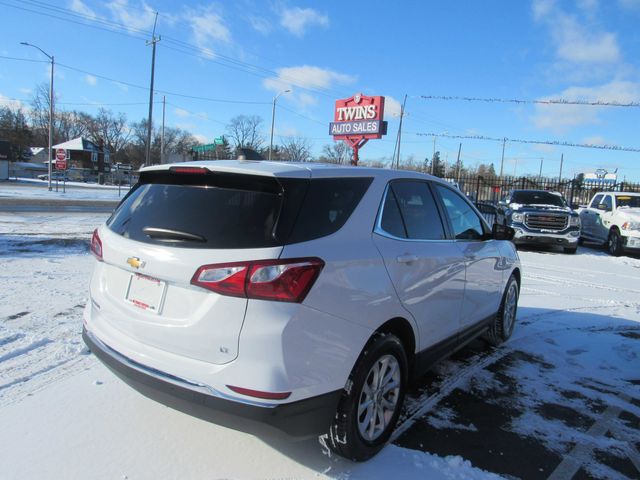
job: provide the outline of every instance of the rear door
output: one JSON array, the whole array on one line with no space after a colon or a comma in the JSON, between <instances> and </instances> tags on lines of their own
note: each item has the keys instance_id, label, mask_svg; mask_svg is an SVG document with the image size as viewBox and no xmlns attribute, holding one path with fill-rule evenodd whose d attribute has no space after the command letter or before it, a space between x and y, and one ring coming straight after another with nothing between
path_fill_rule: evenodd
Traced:
<instances>
[{"instance_id":1,"label":"rear door","mask_svg":"<svg viewBox=\"0 0 640 480\"><path fill-rule=\"evenodd\" d=\"M582 233L589 238L594 238L594 227L596 219L599 214L597 207L601 201L603 196L602 194L597 194L592 200L589 206L580 212L581 228Z\"/></svg>"},{"instance_id":2,"label":"rear door","mask_svg":"<svg viewBox=\"0 0 640 480\"><path fill-rule=\"evenodd\" d=\"M461 317L461 328L470 327L489 318L497 312L502 295L504 266L496 240L490 238L488 229L470 203L457 192L447 186L439 184L434 184L434 189L439 197L455 239L455 243L464 259L466 267L466 280L463 307Z\"/></svg>"},{"instance_id":3,"label":"rear door","mask_svg":"<svg viewBox=\"0 0 640 480\"><path fill-rule=\"evenodd\" d=\"M595 239L602 242L606 242L608 240L609 232L612 224L613 216L613 195L607 194L602 197L601 203L606 207L603 210L597 209L598 214L595 220L593 230Z\"/></svg>"},{"instance_id":4,"label":"rear door","mask_svg":"<svg viewBox=\"0 0 640 480\"><path fill-rule=\"evenodd\" d=\"M141 343L195 359L221 364L232 360L238 355L238 342L247 304L247 299L221 295L191 284L194 274L202 265L278 258L295 214L290 207L296 208L307 184L305 179L288 179L286 187L273 177L221 173L200 169L183 168L176 171L143 172L140 183L124 200L100 231L104 261L97 264L91 287L92 301L100 307L96 317L97 329L114 329Z\"/></svg>"},{"instance_id":5,"label":"rear door","mask_svg":"<svg viewBox=\"0 0 640 480\"><path fill-rule=\"evenodd\" d=\"M418 326L420 337L418 349L422 350L455 335L460 327L460 313L464 292L465 269L463 255L453 241L447 239L444 226L428 182L416 180L396 180L388 185L374 236L374 241L384 260L386 267L399 298L405 308L412 314Z\"/></svg>"}]
</instances>

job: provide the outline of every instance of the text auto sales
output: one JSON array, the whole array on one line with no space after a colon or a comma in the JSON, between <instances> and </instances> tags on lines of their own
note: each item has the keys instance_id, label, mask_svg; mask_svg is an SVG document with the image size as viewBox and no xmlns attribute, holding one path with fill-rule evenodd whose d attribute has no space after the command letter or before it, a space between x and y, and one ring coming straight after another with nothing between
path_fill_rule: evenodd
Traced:
<instances>
[{"instance_id":1,"label":"text auto sales","mask_svg":"<svg viewBox=\"0 0 640 480\"><path fill-rule=\"evenodd\" d=\"M362 134L376 134L380 133L380 128L381 120L371 120L367 121L337 122L330 122L330 135L339 135Z\"/></svg>"}]
</instances>

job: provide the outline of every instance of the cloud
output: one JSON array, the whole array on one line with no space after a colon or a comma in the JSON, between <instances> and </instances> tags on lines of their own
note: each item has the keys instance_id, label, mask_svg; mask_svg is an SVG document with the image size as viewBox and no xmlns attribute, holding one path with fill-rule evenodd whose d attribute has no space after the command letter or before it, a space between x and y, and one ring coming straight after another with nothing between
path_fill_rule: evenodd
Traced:
<instances>
[{"instance_id":1,"label":"cloud","mask_svg":"<svg viewBox=\"0 0 640 480\"><path fill-rule=\"evenodd\" d=\"M29 95L33 93L33 90L31 88L23 87L18 89L20 90L19 91L24 94Z\"/></svg>"},{"instance_id":2,"label":"cloud","mask_svg":"<svg viewBox=\"0 0 640 480\"><path fill-rule=\"evenodd\" d=\"M178 117L185 118L190 116L191 114L187 111L183 109L178 107L179 108L175 108L174 112Z\"/></svg>"},{"instance_id":3,"label":"cloud","mask_svg":"<svg viewBox=\"0 0 640 480\"><path fill-rule=\"evenodd\" d=\"M575 64L613 64L619 62L621 58L617 37L614 33L603 31L595 24L586 25L580 22L577 16L568 14L557 7L556 1L551 0L536 0L533 4L533 15L535 20L546 24L549 30L552 41L556 49L556 55L560 60ZM586 16L591 16L597 6L597 2L586 0L582 0L579 5Z\"/></svg>"},{"instance_id":4,"label":"cloud","mask_svg":"<svg viewBox=\"0 0 640 480\"><path fill-rule=\"evenodd\" d=\"M1 94L0 95L0 108L8 108L12 110L17 110L23 108L24 106L22 102L18 100L12 99Z\"/></svg>"},{"instance_id":5,"label":"cloud","mask_svg":"<svg viewBox=\"0 0 640 480\"><path fill-rule=\"evenodd\" d=\"M197 46L202 49L207 56L215 56L211 47L213 43L221 42L228 43L232 40L230 31L224 23L222 18L213 6L203 8L186 10L184 17L190 24L193 39Z\"/></svg>"},{"instance_id":6,"label":"cloud","mask_svg":"<svg viewBox=\"0 0 640 480\"><path fill-rule=\"evenodd\" d=\"M573 127L599 123L599 115L606 107L600 107L573 105L546 105L536 104L535 113L532 119L535 127L541 129L549 129L557 133L562 133ZM592 87L580 87L576 86L570 87L555 95L551 95L540 100L544 100L562 98L568 100L599 101L606 102L617 102L624 103L637 101L640 96L640 83L628 81L615 80L606 84Z\"/></svg>"},{"instance_id":7,"label":"cloud","mask_svg":"<svg viewBox=\"0 0 640 480\"><path fill-rule=\"evenodd\" d=\"M270 21L264 18L255 16L249 16L248 20L253 29L260 33L264 35L268 35L272 30L272 25Z\"/></svg>"},{"instance_id":8,"label":"cloud","mask_svg":"<svg viewBox=\"0 0 640 480\"><path fill-rule=\"evenodd\" d=\"M69 7L71 10L83 16L91 18L96 19L100 18L96 13L81 0L71 0Z\"/></svg>"},{"instance_id":9,"label":"cloud","mask_svg":"<svg viewBox=\"0 0 640 480\"><path fill-rule=\"evenodd\" d=\"M280 24L291 33L301 38L305 34L308 27L315 26L327 27L329 24L329 19L327 15L321 14L316 10L309 8L291 7L293 8L284 8L280 13Z\"/></svg>"},{"instance_id":10,"label":"cloud","mask_svg":"<svg viewBox=\"0 0 640 480\"><path fill-rule=\"evenodd\" d=\"M349 84L356 81L356 77L349 75L340 73L314 66L305 65L293 67L285 67L277 69L278 76L269 78L263 80L263 86L268 90L278 93L288 89L293 91L297 87L305 89L319 90L331 88L334 84ZM312 105L318 102L309 92L302 92L298 93L294 91L293 96L300 105Z\"/></svg>"},{"instance_id":11,"label":"cloud","mask_svg":"<svg viewBox=\"0 0 640 480\"><path fill-rule=\"evenodd\" d=\"M113 0L105 5L111 12L114 19L123 24L131 31L142 30L150 32L153 28L156 16L154 9L144 1L141 2L141 6L137 8L129 5L128 0Z\"/></svg>"},{"instance_id":12,"label":"cloud","mask_svg":"<svg viewBox=\"0 0 640 480\"><path fill-rule=\"evenodd\" d=\"M205 135L199 134L192 134L195 139L201 144L206 144L208 140L208 139Z\"/></svg>"},{"instance_id":13,"label":"cloud","mask_svg":"<svg viewBox=\"0 0 640 480\"><path fill-rule=\"evenodd\" d=\"M401 112L401 103L394 98L390 96L385 96L385 118L390 119L399 119Z\"/></svg>"},{"instance_id":14,"label":"cloud","mask_svg":"<svg viewBox=\"0 0 640 480\"><path fill-rule=\"evenodd\" d=\"M587 137L582 140L583 144L596 145L607 145L608 143L606 139L604 137L596 135L596 136Z\"/></svg>"},{"instance_id":15,"label":"cloud","mask_svg":"<svg viewBox=\"0 0 640 480\"><path fill-rule=\"evenodd\" d=\"M84 76L86 83L91 86L95 86L97 83L97 79L95 76L88 74Z\"/></svg>"}]
</instances>

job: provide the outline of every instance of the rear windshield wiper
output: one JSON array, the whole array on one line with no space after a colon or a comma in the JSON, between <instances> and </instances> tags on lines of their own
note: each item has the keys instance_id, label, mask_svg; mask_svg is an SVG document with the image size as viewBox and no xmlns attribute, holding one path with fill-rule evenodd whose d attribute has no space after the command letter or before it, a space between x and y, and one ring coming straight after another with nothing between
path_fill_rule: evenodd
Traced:
<instances>
[{"instance_id":1,"label":"rear windshield wiper","mask_svg":"<svg viewBox=\"0 0 640 480\"><path fill-rule=\"evenodd\" d=\"M144 227L142 231L148 236L153 239L171 242L191 241L200 242L207 242L206 238L200 235L182 231L162 228L150 227Z\"/></svg>"}]
</instances>

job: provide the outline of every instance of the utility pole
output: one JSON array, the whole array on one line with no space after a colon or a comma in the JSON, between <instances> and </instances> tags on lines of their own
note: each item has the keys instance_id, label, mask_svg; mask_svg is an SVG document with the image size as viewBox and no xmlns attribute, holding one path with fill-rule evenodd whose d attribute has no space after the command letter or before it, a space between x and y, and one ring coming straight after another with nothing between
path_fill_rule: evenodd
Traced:
<instances>
[{"instance_id":1,"label":"utility pole","mask_svg":"<svg viewBox=\"0 0 640 480\"><path fill-rule=\"evenodd\" d=\"M500 171L499 178L502 178L503 174L504 160L504 156L506 141L506 136L504 139L503 137L502 153Z\"/></svg>"},{"instance_id":2,"label":"utility pole","mask_svg":"<svg viewBox=\"0 0 640 480\"><path fill-rule=\"evenodd\" d=\"M407 94L405 94L403 103L401 107L400 119L396 144L397 142L397 155L396 168L399 168L400 158L401 137L403 120L405 109L407 98Z\"/></svg>"},{"instance_id":3,"label":"utility pole","mask_svg":"<svg viewBox=\"0 0 640 480\"><path fill-rule=\"evenodd\" d=\"M433 147L433 154L431 164L431 170L430 174L433 175L434 175L435 154L436 152L436 140L437 136L435 135L434 134Z\"/></svg>"},{"instance_id":4,"label":"utility pole","mask_svg":"<svg viewBox=\"0 0 640 480\"><path fill-rule=\"evenodd\" d=\"M48 54L38 46L25 42L20 42L21 45L34 47L50 59L51 63L50 76L49 103L50 103L49 110L48 142L48 151L47 155L48 167L48 191L52 191L52 150L53 144L54 104L54 56Z\"/></svg>"},{"instance_id":5,"label":"utility pole","mask_svg":"<svg viewBox=\"0 0 640 480\"><path fill-rule=\"evenodd\" d=\"M461 167L460 160L461 151L462 143L460 143L457 157L456 166L456 182L459 182L460 172Z\"/></svg>"},{"instance_id":6,"label":"utility pole","mask_svg":"<svg viewBox=\"0 0 640 480\"><path fill-rule=\"evenodd\" d=\"M542 157L540 160L540 166L539 177L539 181L541 181L542 177L542 171L544 158Z\"/></svg>"},{"instance_id":7,"label":"utility pole","mask_svg":"<svg viewBox=\"0 0 640 480\"><path fill-rule=\"evenodd\" d=\"M270 142L268 159L270 162L272 158L273 140L274 129L275 121L275 112L277 99L283 94L291 92L290 88L282 91L275 96L273 100L272 109L272 118L270 136Z\"/></svg>"},{"instance_id":8,"label":"utility pole","mask_svg":"<svg viewBox=\"0 0 640 480\"><path fill-rule=\"evenodd\" d=\"M560 165L559 182L562 182L562 178L563 162L563 152L561 155Z\"/></svg>"},{"instance_id":9,"label":"utility pole","mask_svg":"<svg viewBox=\"0 0 640 480\"><path fill-rule=\"evenodd\" d=\"M151 70L150 91L149 106L148 125L145 165L151 165L151 159L150 157L151 151L152 119L153 109L154 81L155 61L156 43L162 40L160 36L156 37L155 34L157 22L158 12L156 12L151 40L146 42L146 46L152 45L152 59Z\"/></svg>"},{"instance_id":10,"label":"utility pole","mask_svg":"<svg viewBox=\"0 0 640 480\"><path fill-rule=\"evenodd\" d=\"M166 100L166 96L163 96L163 103L162 120L161 141L160 163L164 165L164 159L165 137L165 122Z\"/></svg>"}]
</instances>

